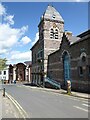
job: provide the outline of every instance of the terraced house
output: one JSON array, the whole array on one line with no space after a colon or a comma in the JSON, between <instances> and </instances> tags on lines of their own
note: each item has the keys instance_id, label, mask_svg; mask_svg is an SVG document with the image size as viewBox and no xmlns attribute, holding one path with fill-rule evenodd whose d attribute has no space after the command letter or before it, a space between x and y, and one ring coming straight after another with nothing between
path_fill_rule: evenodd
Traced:
<instances>
[{"instance_id":1,"label":"terraced house","mask_svg":"<svg viewBox=\"0 0 90 120\"><path fill-rule=\"evenodd\" d=\"M48 6L46 10L42 16L40 22L38 26L39 30L39 39L31 49L32 51L32 82L38 85L41 85L50 87L53 85L60 83L62 88L66 88L67 82L67 80L70 80L71 82L72 89L75 90L87 92L89 92L88 86L90 81L89 82L90 76L90 51L88 47L88 46L90 43L90 30L87 31L77 36L73 36L72 33L73 32L65 31L64 28L64 21L62 17L58 11L52 6ZM46 80L46 77L48 77L48 80ZM46 84L49 83L51 84Z\"/></svg>"}]
</instances>

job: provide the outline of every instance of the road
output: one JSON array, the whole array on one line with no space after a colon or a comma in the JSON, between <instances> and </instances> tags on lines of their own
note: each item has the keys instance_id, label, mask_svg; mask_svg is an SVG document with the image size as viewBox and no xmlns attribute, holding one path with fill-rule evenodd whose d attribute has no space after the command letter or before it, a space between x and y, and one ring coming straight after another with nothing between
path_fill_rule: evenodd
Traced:
<instances>
[{"instance_id":1,"label":"road","mask_svg":"<svg viewBox=\"0 0 90 120\"><path fill-rule=\"evenodd\" d=\"M88 118L88 100L77 98L76 98L72 96L67 96L62 94L49 92L43 91L36 89L32 89L29 87L22 85L5 85L6 90L10 95L14 97L15 101L16 99L17 101L27 113L30 119L31 118Z\"/></svg>"}]
</instances>

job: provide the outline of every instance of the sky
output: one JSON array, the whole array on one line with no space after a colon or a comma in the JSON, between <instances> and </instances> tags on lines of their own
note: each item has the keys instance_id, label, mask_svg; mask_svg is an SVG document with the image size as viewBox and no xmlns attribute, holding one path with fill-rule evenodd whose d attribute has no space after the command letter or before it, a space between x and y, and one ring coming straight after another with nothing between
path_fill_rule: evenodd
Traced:
<instances>
[{"instance_id":1,"label":"sky","mask_svg":"<svg viewBox=\"0 0 90 120\"><path fill-rule=\"evenodd\" d=\"M86 2L78 2L81 0L76 0L76 2L4 2L1 4L0 5L0 58L5 58L9 61L6 62L9 64L15 64L19 62L31 61L32 57L31 58L31 53L30 49L35 43L38 39L39 38L38 33L38 25L40 21L40 17L42 16L46 9L48 5L53 5L55 8L60 14L64 20L64 30L66 30L70 31L76 36L85 31L88 30L88 3Z\"/></svg>"}]
</instances>

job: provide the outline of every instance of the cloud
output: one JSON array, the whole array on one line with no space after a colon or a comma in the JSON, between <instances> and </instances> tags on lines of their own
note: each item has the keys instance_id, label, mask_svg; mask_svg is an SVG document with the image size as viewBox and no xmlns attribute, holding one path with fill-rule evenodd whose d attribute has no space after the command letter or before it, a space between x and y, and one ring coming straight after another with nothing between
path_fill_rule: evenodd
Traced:
<instances>
[{"instance_id":1,"label":"cloud","mask_svg":"<svg viewBox=\"0 0 90 120\"><path fill-rule=\"evenodd\" d=\"M10 54L10 58L8 59L8 63L11 63L13 60L13 63L24 62L28 60L32 61L31 60L31 51L22 52L18 51L12 51Z\"/></svg>"},{"instance_id":2,"label":"cloud","mask_svg":"<svg viewBox=\"0 0 90 120\"><path fill-rule=\"evenodd\" d=\"M16 45L14 44L17 44L19 40L22 36L23 35L24 35L28 28L28 26L24 26L21 28L15 29L17 28L13 28L8 24L0 24L0 53L3 53L3 50L6 49L8 50L9 49L14 46Z\"/></svg>"},{"instance_id":3,"label":"cloud","mask_svg":"<svg viewBox=\"0 0 90 120\"><path fill-rule=\"evenodd\" d=\"M39 38L39 32L37 32L34 40L32 43L33 46L38 40Z\"/></svg>"},{"instance_id":4,"label":"cloud","mask_svg":"<svg viewBox=\"0 0 90 120\"><path fill-rule=\"evenodd\" d=\"M25 45L26 44L30 43L31 41L32 40L28 37L26 36L22 38L20 42Z\"/></svg>"},{"instance_id":5,"label":"cloud","mask_svg":"<svg viewBox=\"0 0 90 120\"><path fill-rule=\"evenodd\" d=\"M55 1L53 0L53 2L88 2L90 0L57 0ZM50 2L51 0L48 1Z\"/></svg>"},{"instance_id":6,"label":"cloud","mask_svg":"<svg viewBox=\"0 0 90 120\"><path fill-rule=\"evenodd\" d=\"M0 55L5 54L7 51L7 49L2 49L4 50L0 50Z\"/></svg>"},{"instance_id":7,"label":"cloud","mask_svg":"<svg viewBox=\"0 0 90 120\"><path fill-rule=\"evenodd\" d=\"M5 21L9 22L7 23L13 25L14 23L14 19L13 21L14 15L9 15L4 17L4 21Z\"/></svg>"},{"instance_id":8,"label":"cloud","mask_svg":"<svg viewBox=\"0 0 90 120\"><path fill-rule=\"evenodd\" d=\"M76 2L79 2L83 0L81 0L76 0Z\"/></svg>"},{"instance_id":9,"label":"cloud","mask_svg":"<svg viewBox=\"0 0 90 120\"><path fill-rule=\"evenodd\" d=\"M18 45L18 43L23 36L26 32L28 30L28 26L23 26L20 28L15 28L11 26L14 25L14 19L13 21L14 15L8 15L5 8L1 3L0 5L0 15L3 15L3 23L0 23L0 55L3 54L5 54L12 48L16 45ZM25 44L25 42L29 42L29 38L28 37L28 41L25 41L26 36L23 41Z\"/></svg>"},{"instance_id":10,"label":"cloud","mask_svg":"<svg viewBox=\"0 0 90 120\"><path fill-rule=\"evenodd\" d=\"M8 62L6 62L10 64L12 63L16 63L22 61L20 62L25 62L27 60L31 60L31 53L30 51L22 52L15 50L17 51L13 51L12 52L13 48L15 48L15 44L17 46L21 44L27 44L32 41L31 40L29 37L25 36L26 31L28 30L28 26L23 26L20 28L16 28L11 26L15 24L13 23L15 23L13 19L14 19L14 15L8 15L4 6L0 4L0 15L3 16L3 23L0 23L0 56L4 56L3 55L7 58Z\"/></svg>"},{"instance_id":11,"label":"cloud","mask_svg":"<svg viewBox=\"0 0 90 120\"><path fill-rule=\"evenodd\" d=\"M4 9L4 5L3 7L1 3L0 4L0 16L4 15L6 12L5 7Z\"/></svg>"}]
</instances>

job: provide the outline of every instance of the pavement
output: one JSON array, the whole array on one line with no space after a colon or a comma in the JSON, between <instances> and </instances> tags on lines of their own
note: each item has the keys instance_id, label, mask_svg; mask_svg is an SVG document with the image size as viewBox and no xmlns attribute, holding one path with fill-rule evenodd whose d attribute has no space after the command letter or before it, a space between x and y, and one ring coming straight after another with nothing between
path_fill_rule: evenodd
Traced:
<instances>
[{"instance_id":1,"label":"pavement","mask_svg":"<svg viewBox=\"0 0 90 120\"><path fill-rule=\"evenodd\" d=\"M12 103L10 99L6 96L7 97L3 97L2 100L2 118L20 118L20 114L17 110L16 106Z\"/></svg>"},{"instance_id":2,"label":"pavement","mask_svg":"<svg viewBox=\"0 0 90 120\"><path fill-rule=\"evenodd\" d=\"M21 117L22 120L26 118L23 116L23 110L19 107L21 106L19 106L15 103L15 99L14 101L10 95L6 93L4 97L2 92L2 98L1 96L2 102L0 103L2 103L1 107L2 105L1 110L2 108L1 112L0 117L2 120L9 118L12 119L13 118L20 119Z\"/></svg>"},{"instance_id":3,"label":"pavement","mask_svg":"<svg viewBox=\"0 0 90 120\"><path fill-rule=\"evenodd\" d=\"M46 88L39 87L29 86L28 84L23 86L30 87L32 89L36 89L44 91L57 93L61 94L68 95L66 90L62 89L59 90ZM90 94L78 92L71 91L71 94L69 95L76 97L85 98L86 99L90 99Z\"/></svg>"},{"instance_id":4,"label":"pavement","mask_svg":"<svg viewBox=\"0 0 90 120\"><path fill-rule=\"evenodd\" d=\"M6 96L4 97L2 97L2 118L25 118L25 116L23 116L24 114L23 110L21 109L19 105L16 104L16 103L10 95L6 94ZM61 89L59 90L44 88L31 86L27 85L22 85L25 87L30 87L31 89L35 89L43 91L51 92L61 94L68 95L66 90ZM89 95L85 93L76 92L72 91L71 94L71 96L83 98L88 99L90 99L90 95Z\"/></svg>"}]
</instances>

